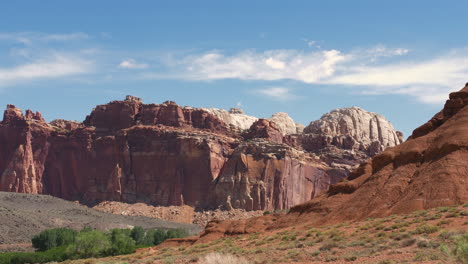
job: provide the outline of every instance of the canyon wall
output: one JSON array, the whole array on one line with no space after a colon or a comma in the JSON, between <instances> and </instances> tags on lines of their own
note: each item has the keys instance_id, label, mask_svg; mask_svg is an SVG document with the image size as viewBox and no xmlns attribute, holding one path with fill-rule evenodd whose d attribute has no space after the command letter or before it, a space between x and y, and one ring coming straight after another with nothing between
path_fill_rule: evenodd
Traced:
<instances>
[{"instance_id":1,"label":"canyon wall","mask_svg":"<svg viewBox=\"0 0 468 264\"><path fill-rule=\"evenodd\" d=\"M308 200L327 190L330 185L338 182L349 174L350 170L383 148L376 148L375 153L363 147L350 147L333 139L321 132L307 133L292 133L297 130L295 122L286 114L280 112L269 119L256 119L240 117L228 124L209 110L181 106L169 101L159 104L144 104L139 98L128 96L125 100L97 106L83 123L58 119L47 124L40 114L27 110L24 115L21 110L9 104L0 125L0 191L42 194L48 194L65 199L93 203L109 200L128 202L143 202L156 205L188 205L199 208L240 208L250 210L264 210L285 209ZM383 146L391 146L383 137L377 137L368 139ZM235 127L236 122L246 125L245 120L249 120L249 127ZM231 115L245 115L239 110L231 110ZM335 133L332 138L348 137Z\"/></svg>"}]
</instances>

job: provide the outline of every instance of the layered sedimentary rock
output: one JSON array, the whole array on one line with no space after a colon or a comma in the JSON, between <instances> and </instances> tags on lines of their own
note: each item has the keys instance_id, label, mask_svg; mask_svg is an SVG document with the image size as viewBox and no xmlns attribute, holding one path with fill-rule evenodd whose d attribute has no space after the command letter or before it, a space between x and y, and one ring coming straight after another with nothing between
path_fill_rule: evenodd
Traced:
<instances>
[{"instance_id":1,"label":"layered sedimentary rock","mask_svg":"<svg viewBox=\"0 0 468 264\"><path fill-rule=\"evenodd\" d=\"M386 148L395 146L403 142L401 132L395 130L391 124L382 116L375 113L369 112L357 107L336 109L324 115L318 121L313 121L304 129L304 133L317 135L328 144L334 145L343 149L350 149L364 151L372 155L382 151Z\"/></svg>"},{"instance_id":2,"label":"layered sedimentary rock","mask_svg":"<svg viewBox=\"0 0 468 264\"><path fill-rule=\"evenodd\" d=\"M161 104L144 104L139 98L128 96L124 101L115 101L96 107L83 123L63 120L55 120L47 124L40 114L27 110L25 114L13 105L8 106L0 127L0 191L48 194L71 200L78 200L89 203L111 200L126 202L143 202L156 205L188 205L201 208L238 208L250 210L283 209L308 200L327 190L330 184L334 184L347 175L350 168L371 155L356 149L341 149L342 145L334 145L314 137L319 134L306 134L284 135L286 130L293 132L292 118L289 126L282 126L269 119L256 119L243 131L204 109L180 106L173 102L168 101ZM244 115L238 110L231 110L230 115ZM284 121L287 115L275 115ZM328 149L336 151L325 153Z\"/></svg>"},{"instance_id":3,"label":"layered sedimentary rock","mask_svg":"<svg viewBox=\"0 0 468 264\"><path fill-rule=\"evenodd\" d=\"M248 142L242 143L234 152L220 175L217 179L215 192L217 203L222 204L228 208L242 208L250 210L286 209L303 201L314 197L328 188L330 184L337 182L342 178L327 174L328 165L320 162L318 157L282 144L267 142L258 139Z\"/></svg>"},{"instance_id":4,"label":"layered sedimentary rock","mask_svg":"<svg viewBox=\"0 0 468 264\"><path fill-rule=\"evenodd\" d=\"M388 149L362 165L350 176L351 181L333 185L327 193L305 204L293 208L293 212L302 213L309 213L315 215L319 223L344 220L361 219L369 217L379 217L397 213L403 213L443 206L449 206L466 203L468 199L468 141L468 83L462 90L450 94L450 99L446 101L444 108L429 121L415 130L412 135L407 141L396 147Z\"/></svg>"}]
</instances>

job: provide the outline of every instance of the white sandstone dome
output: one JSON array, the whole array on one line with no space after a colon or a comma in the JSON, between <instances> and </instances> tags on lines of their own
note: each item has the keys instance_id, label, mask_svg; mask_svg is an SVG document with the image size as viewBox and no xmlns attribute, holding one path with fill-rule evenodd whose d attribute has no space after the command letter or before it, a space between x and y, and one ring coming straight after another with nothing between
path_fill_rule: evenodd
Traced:
<instances>
[{"instance_id":1,"label":"white sandstone dome","mask_svg":"<svg viewBox=\"0 0 468 264\"><path fill-rule=\"evenodd\" d=\"M244 112L239 108L231 108L229 112L223 109L211 108L201 108L204 110L216 116L227 124L237 129L244 130L245 130L249 129L254 122L258 120L258 118L244 114Z\"/></svg>"},{"instance_id":2,"label":"white sandstone dome","mask_svg":"<svg viewBox=\"0 0 468 264\"><path fill-rule=\"evenodd\" d=\"M283 135L289 134L293 134L297 133L296 126L296 124L292 118L286 113L282 112L279 112L274 114L268 119L271 121L275 122L277 125L280 131Z\"/></svg>"},{"instance_id":3,"label":"white sandstone dome","mask_svg":"<svg viewBox=\"0 0 468 264\"><path fill-rule=\"evenodd\" d=\"M403 140L401 132L395 130L390 122L380 115L372 112L365 111L364 109L357 107L352 107L348 108L336 109L323 115L319 120L313 121L304 129L304 133L309 133L326 135L332 137L336 137L349 136L364 146L368 146L375 142L379 143L382 149L389 147L395 146L403 142Z\"/></svg>"}]
</instances>

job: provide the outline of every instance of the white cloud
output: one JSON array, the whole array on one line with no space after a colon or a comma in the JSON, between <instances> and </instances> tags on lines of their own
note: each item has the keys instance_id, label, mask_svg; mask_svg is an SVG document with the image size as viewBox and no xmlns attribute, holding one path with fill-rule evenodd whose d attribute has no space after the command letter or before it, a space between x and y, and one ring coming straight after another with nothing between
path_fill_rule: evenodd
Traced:
<instances>
[{"instance_id":1,"label":"white cloud","mask_svg":"<svg viewBox=\"0 0 468 264\"><path fill-rule=\"evenodd\" d=\"M415 62L399 62L375 66L355 66L351 65L342 69L340 73L327 80L326 83L362 87L364 93L383 94L402 94L414 96L420 101L426 103L440 103L447 99L448 93L461 86L466 82L468 74L468 55L463 52L457 52L429 60Z\"/></svg>"},{"instance_id":2,"label":"white cloud","mask_svg":"<svg viewBox=\"0 0 468 264\"><path fill-rule=\"evenodd\" d=\"M363 94L402 94L411 96L424 103L442 103L447 97L448 93L463 85L467 81L468 71L468 50L460 50L451 52L444 55L423 60L411 61L410 50L405 48L389 48L383 45L379 45L365 49L358 49L345 53L335 49L309 52L294 50L270 50L262 52L256 52L251 50L229 55L218 50L197 55L190 55L169 60L162 63L167 72L155 74L145 73L144 78L171 78L191 80L209 80L232 79L270 81L293 80L309 84L330 85L340 85ZM287 91L281 89L270 89L260 93L272 97Z\"/></svg>"},{"instance_id":3,"label":"white cloud","mask_svg":"<svg viewBox=\"0 0 468 264\"><path fill-rule=\"evenodd\" d=\"M92 62L84 60L83 59L70 56L58 55L54 55L54 56L44 59L9 68L0 68L0 86L16 84L20 82L29 81L40 79L53 78L57 78L88 73L92 68Z\"/></svg>"},{"instance_id":4,"label":"white cloud","mask_svg":"<svg viewBox=\"0 0 468 264\"><path fill-rule=\"evenodd\" d=\"M299 80L308 83L312 83L330 76L334 73L336 65L340 62L346 60L345 56L336 50L319 51L310 53L306 53L293 50L272 50L261 53L257 53L252 51L247 51L229 56L218 52L211 52L203 54L174 59L166 65L175 69L168 69L173 73L177 73L176 77L184 79L197 80L238 79L247 80L266 80L270 81L288 79ZM147 75L147 77L160 78L164 78L164 75ZM173 74L168 75L174 78Z\"/></svg>"},{"instance_id":5,"label":"white cloud","mask_svg":"<svg viewBox=\"0 0 468 264\"><path fill-rule=\"evenodd\" d=\"M284 69L285 65L282 61L274 59L274 58L271 57L265 60L265 64L269 66L274 69Z\"/></svg>"},{"instance_id":6,"label":"white cloud","mask_svg":"<svg viewBox=\"0 0 468 264\"><path fill-rule=\"evenodd\" d=\"M119 64L119 68L132 69L145 69L149 67L149 65L147 64L142 63L138 63L133 59L128 59L123 61Z\"/></svg>"},{"instance_id":7,"label":"white cloud","mask_svg":"<svg viewBox=\"0 0 468 264\"><path fill-rule=\"evenodd\" d=\"M255 92L255 93L269 97L269 98L281 101L285 101L298 98L297 97L297 96L293 94L292 93L291 89L282 87L271 87L267 88L261 89L253 91Z\"/></svg>"},{"instance_id":8,"label":"white cloud","mask_svg":"<svg viewBox=\"0 0 468 264\"><path fill-rule=\"evenodd\" d=\"M29 45L35 42L41 41L41 42L64 41L68 41L84 39L88 39L89 35L79 32L75 33L63 34L49 34L34 32L17 32L15 33L0 33L0 40L5 40L17 42Z\"/></svg>"}]
</instances>

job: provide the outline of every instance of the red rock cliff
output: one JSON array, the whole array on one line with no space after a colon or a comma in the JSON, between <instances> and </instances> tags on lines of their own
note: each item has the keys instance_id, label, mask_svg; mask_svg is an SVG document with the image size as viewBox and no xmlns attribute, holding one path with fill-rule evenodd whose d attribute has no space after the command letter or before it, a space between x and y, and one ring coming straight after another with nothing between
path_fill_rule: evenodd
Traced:
<instances>
[{"instance_id":1,"label":"red rock cliff","mask_svg":"<svg viewBox=\"0 0 468 264\"><path fill-rule=\"evenodd\" d=\"M262 119L253 124L250 130L243 134L230 128L219 118L202 109L183 107L169 101L162 104L143 104L139 98L129 96L123 101L115 101L96 107L83 123L61 120L46 123L40 114L27 111L25 115L16 107L9 105L0 126L0 191L48 194L71 200L79 200L90 203L111 200L130 202L144 202L159 205L189 205L202 208L233 207L251 210L264 209L284 209L311 199L347 175L342 166L353 166L369 156L355 152L339 152L331 158L308 152L307 147L301 140L295 141L294 137L284 137L274 122Z\"/></svg>"}]
</instances>

